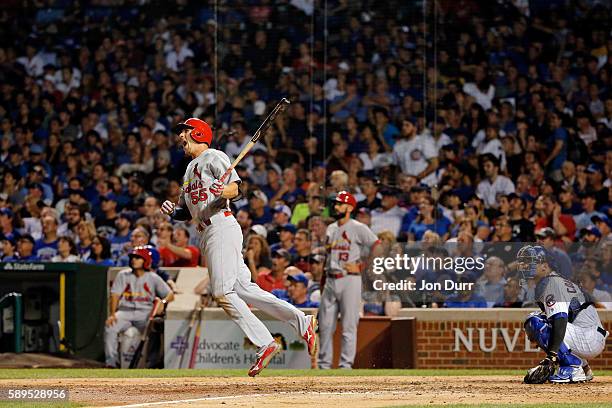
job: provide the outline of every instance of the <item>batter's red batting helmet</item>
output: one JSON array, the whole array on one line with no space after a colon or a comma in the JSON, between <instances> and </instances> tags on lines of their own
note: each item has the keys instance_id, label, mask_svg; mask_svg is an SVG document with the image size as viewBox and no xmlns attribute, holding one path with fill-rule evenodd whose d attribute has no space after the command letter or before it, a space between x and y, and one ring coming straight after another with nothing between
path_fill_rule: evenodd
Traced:
<instances>
[{"instance_id":1,"label":"batter's red batting helmet","mask_svg":"<svg viewBox=\"0 0 612 408\"><path fill-rule=\"evenodd\" d=\"M144 247L136 247L130 252L129 256L130 258L135 257L139 257L143 259L144 260L144 264L143 265L144 269L148 270L151 268L152 260L152 255L150 251Z\"/></svg>"},{"instance_id":2,"label":"batter's red batting helmet","mask_svg":"<svg viewBox=\"0 0 612 408\"><path fill-rule=\"evenodd\" d=\"M346 191L340 191L337 195L335 201L342 203L352 205L353 209L357 207L357 202L354 196L350 193Z\"/></svg>"},{"instance_id":3,"label":"batter's red batting helmet","mask_svg":"<svg viewBox=\"0 0 612 408\"><path fill-rule=\"evenodd\" d=\"M179 133L185 129L193 129L190 135L192 139L198 143L207 143L210 147L212 140L212 136L213 136L211 127L204 121L200 119L196 118L190 118L185 121L178 124L173 129L175 133Z\"/></svg>"}]
</instances>

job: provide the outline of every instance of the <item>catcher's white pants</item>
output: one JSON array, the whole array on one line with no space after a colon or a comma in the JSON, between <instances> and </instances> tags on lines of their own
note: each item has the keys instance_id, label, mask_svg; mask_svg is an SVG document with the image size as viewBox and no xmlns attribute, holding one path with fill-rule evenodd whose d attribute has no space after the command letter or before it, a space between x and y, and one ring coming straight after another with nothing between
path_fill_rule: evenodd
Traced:
<instances>
[{"instance_id":1,"label":"catcher's white pants","mask_svg":"<svg viewBox=\"0 0 612 408\"><path fill-rule=\"evenodd\" d=\"M300 335L304 334L308 326L309 321L304 313L290 304L261 289L257 284L251 282L251 272L244 262L242 253L243 239L241 227L233 216L227 216L222 211L209 219L211 224L202 231L200 246L207 259L207 263L212 287L212 294L218 304L244 332L252 343L259 347L266 346L272 342L273 338L266 326L254 315L247 304L251 305L263 311L275 319L289 323Z\"/></svg>"},{"instance_id":2,"label":"catcher's white pants","mask_svg":"<svg viewBox=\"0 0 612 408\"><path fill-rule=\"evenodd\" d=\"M580 327L568 322L564 339L564 343L571 349L572 353L584 360L598 356L604 351L607 336L604 337L601 333L597 331L597 326L586 328Z\"/></svg>"}]
</instances>

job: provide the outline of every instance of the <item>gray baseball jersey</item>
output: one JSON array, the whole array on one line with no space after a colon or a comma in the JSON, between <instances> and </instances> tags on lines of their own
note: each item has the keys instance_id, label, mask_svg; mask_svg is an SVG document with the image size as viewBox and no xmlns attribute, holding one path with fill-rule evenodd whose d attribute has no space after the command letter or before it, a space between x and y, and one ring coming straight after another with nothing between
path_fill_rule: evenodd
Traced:
<instances>
[{"instance_id":1,"label":"gray baseball jersey","mask_svg":"<svg viewBox=\"0 0 612 408\"><path fill-rule=\"evenodd\" d=\"M327 270L332 271L343 272L345 263L356 263L361 261L369 252L372 246L379 238L364 224L355 220L351 219L342 225L340 225L336 222L328 226L326 234L330 252L327 262Z\"/></svg>"},{"instance_id":2,"label":"gray baseball jersey","mask_svg":"<svg viewBox=\"0 0 612 408\"><path fill-rule=\"evenodd\" d=\"M566 315L570 321L582 326L590 326L599 324L599 319L594 308L590 308L580 311L581 306L587 302L591 301L576 284L564 278L555 272L553 272L539 282L535 289L535 299L540 308L549 318L555 315L561 314L561 316ZM578 311L578 321L574 321Z\"/></svg>"},{"instance_id":3,"label":"gray baseball jersey","mask_svg":"<svg viewBox=\"0 0 612 408\"><path fill-rule=\"evenodd\" d=\"M211 186L216 179L220 179L225 172L231 165L229 158L224 152L214 149L209 148L188 164L183 181L183 196L186 206L190 212L193 219L197 221L209 219L214 214L225 208L229 208L229 200L224 198L214 196L209 190ZM232 182L241 181L236 171L233 169L231 174L224 182L226 185Z\"/></svg>"},{"instance_id":4,"label":"gray baseball jersey","mask_svg":"<svg viewBox=\"0 0 612 408\"><path fill-rule=\"evenodd\" d=\"M130 269L125 269L119 272L113 283L111 290L111 294L120 296L118 310L123 311L150 312L156 297L165 298L170 293L170 289L160 276L153 272L145 272L141 277L137 277Z\"/></svg>"}]
</instances>

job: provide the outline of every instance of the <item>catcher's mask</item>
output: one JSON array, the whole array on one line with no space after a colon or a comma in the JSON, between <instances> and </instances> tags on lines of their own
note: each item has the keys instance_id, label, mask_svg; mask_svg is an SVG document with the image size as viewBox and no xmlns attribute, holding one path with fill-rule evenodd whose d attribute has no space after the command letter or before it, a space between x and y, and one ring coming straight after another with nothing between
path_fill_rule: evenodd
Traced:
<instances>
[{"instance_id":1,"label":"catcher's mask","mask_svg":"<svg viewBox=\"0 0 612 408\"><path fill-rule=\"evenodd\" d=\"M546 262L546 251L543 247L536 245L532 246L528 245L523 247L518 251L517 256L518 269L521 273L524 280L533 279L536 273L537 265Z\"/></svg>"}]
</instances>

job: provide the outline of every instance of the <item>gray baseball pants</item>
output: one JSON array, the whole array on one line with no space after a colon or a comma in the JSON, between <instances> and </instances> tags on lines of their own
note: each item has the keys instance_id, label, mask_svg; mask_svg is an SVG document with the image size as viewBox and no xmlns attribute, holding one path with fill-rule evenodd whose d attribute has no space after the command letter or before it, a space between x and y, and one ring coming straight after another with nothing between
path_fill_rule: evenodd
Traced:
<instances>
[{"instance_id":1,"label":"gray baseball pants","mask_svg":"<svg viewBox=\"0 0 612 408\"><path fill-rule=\"evenodd\" d=\"M318 317L319 321L319 338L320 342L319 361L319 368L324 369L331 368L333 356L333 339L339 312L341 317L342 331L341 351L339 368L352 368L356 352L357 336L357 331L360 315L362 282L361 275L347 275L339 279L333 278L327 278L321 298Z\"/></svg>"}]
</instances>

